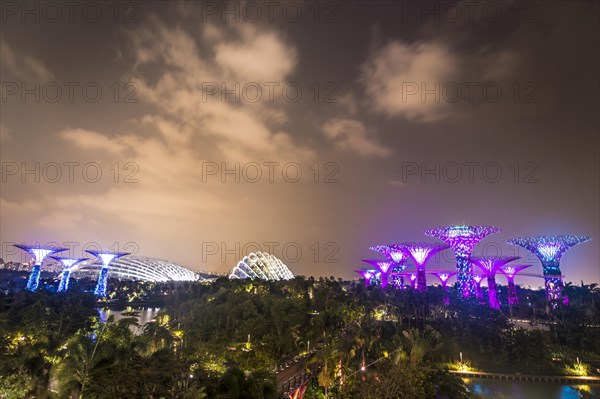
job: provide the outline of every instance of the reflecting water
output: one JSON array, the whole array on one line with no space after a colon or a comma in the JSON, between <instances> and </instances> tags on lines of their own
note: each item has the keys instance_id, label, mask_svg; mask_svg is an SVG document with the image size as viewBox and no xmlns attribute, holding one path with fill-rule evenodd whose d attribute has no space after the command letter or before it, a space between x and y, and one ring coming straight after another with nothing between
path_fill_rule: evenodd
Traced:
<instances>
[{"instance_id":1,"label":"reflecting water","mask_svg":"<svg viewBox=\"0 0 600 399\"><path fill-rule=\"evenodd\" d=\"M104 323L110 316L114 316L114 320L117 321L124 317L123 313L132 312L136 312L140 315L137 318L138 323L141 327L137 328L132 325L131 330L135 333L140 333L145 325L150 322L156 317L159 312L161 308L136 308L128 307L124 310L114 310L107 308L98 308L97 310L99 314L100 320Z\"/></svg>"},{"instance_id":2,"label":"reflecting water","mask_svg":"<svg viewBox=\"0 0 600 399\"><path fill-rule=\"evenodd\" d=\"M482 398L531 399L577 399L582 398L575 388L583 390L594 395L593 397L600 397L600 385L570 385L561 383L541 382L532 382L501 380L482 379L470 378L464 380L467 387L474 393L478 395Z\"/></svg>"}]
</instances>

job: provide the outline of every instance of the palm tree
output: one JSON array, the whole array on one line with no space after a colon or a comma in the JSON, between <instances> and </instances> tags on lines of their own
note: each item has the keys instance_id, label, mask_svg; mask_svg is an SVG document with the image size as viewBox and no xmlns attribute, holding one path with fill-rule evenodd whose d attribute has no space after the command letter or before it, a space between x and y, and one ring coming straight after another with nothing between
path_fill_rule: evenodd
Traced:
<instances>
[{"instance_id":1,"label":"palm tree","mask_svg":"<svg viewBox=\"0 0 600 399\"><path fill-rule=\"evenodd\" d=\"M435 330L431 326L427 325L423 331L414 328L403 332L404 337L408 340L409 356L411 363L416 364L422 362L427 355L441 348L442 344L440 341L441 337L440 333Z\"/></svg>"}]
</instances>

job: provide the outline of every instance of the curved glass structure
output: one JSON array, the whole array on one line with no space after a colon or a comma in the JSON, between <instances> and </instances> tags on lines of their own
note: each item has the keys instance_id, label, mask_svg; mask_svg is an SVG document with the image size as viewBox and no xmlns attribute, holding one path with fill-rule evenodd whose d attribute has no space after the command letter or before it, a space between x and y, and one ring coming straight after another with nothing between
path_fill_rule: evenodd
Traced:
<instances>
[{"instance_id":1,"label":"curved glass structure","mask_svg":"<svg viewBox=\"0 0 600 399\"><path fill-rule=\"evenodd\" d=\"M229 277L231 279L244 279L248 278L252 279L273 280L277 281L282 280L286 280L294 278L293 274L281 260L270 254L261 252L257 252L255 253L251 253L243 258L235 267L232 271Z\"/></svg>"},{"instance_id":2,"label":"curved glass structure","mask_svg":"<svg viewBox=\"0 0 600 399\"><path fill-rule=\"evenodd\" d=\"M196 273L180 265L164 260L154 258L139 256L128 256L116 259L110 261L110 276L121 279L158 282L175 281L193 281L198 279ZM104 268L103 264L95 260L83 262L72 272L74 276L91 275L96 275L101 272Z\"/></svg>"}]
</instances>

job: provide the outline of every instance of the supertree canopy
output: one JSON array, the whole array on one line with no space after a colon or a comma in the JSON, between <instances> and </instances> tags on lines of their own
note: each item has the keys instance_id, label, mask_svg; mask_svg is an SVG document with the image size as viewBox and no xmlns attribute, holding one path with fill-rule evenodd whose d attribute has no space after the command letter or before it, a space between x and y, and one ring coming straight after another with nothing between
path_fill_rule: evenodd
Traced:
<instances>
[{"instance_id":1,"label":"supertree canopy","mask_svg":"<svg viewBox=\"0 0 600 399\"><path fill-rule=\"evenodd\" d=\"M518 297L516 291L516 287L514 281L515 275L526 268L533 266L531 265L507 265L500 268L499 271L503 273L506 277L508 282L508 302L510 305L514 305L518 304Z\"/></svg>"},{"instance_id":2,"label":"supertree canopy","mask_svg":"<svg viewBox=\"0 0 600 399\"><path fill-rule=\"evenodd\" d=\"M131 254L126 252L115 252L88 250L86 252L98 258L102 261L102 268L98 277L97 284L95 289L94 294L98 296L105 297L107 294L106 290L108 281L108 269L110 262L114 259Z\"/></svg>"},{"instance_id":3,"label":"supertree canopy","mask_svg":"<svg viewBox=\"0 0 600 399\"><path fill-rule=\"evenodd\" d=\"M562 273L560 267L560 260L563 254L569 249L577 244L591 240L590 236L566 235L551 235L549 236L535 236L515 238L507 241L509 244L518 245L528 250L538 257L542 264L545 281L546 296L548 301L554 302L554 305L561 300L568 303L568 298L563 298L563 292L564 286Z\"/></svg>"},{"instance_id":4,"label":"supertree canopy","mask_svg":"<svg viewBox=\"0 0 600 399\"><path fill-rule=\"evenodd\" d=\"M386 288L388 281L388 277L390 272L392 268L396 263L390 260L366 259L362 261L374 266L380 273L381 279L381 287Z\"/></svg>"},{"instance_id":5,"label":"supertree canopy","mask_svg":"<svg viewBox=\"0 0 600 399\"><path fill-rule=\"evenodd\" d=\"M490 257L472 258L472 261L482 269L487 278L488 290L489 306L496 309L501 309L497 297L497 288L495 280L495 276L501 267L519 258L514 256L500 256L498 257Z\"/></svg>"},{"instance_id":6,"label":"supertree canopy","mask_svg":"<svg viewBox=\"0 0 600 399\"><path fill-rule=\"evenodd\" d=\"M66 250L66 248L60 248L45 246L33 246L14 244L14 246L27 252L31 254L34 264L30 273L27 284L26 289L30 291L36 291L39 285L40 274L41 272L41 267L44 260L49 254L60 252Z\"/></svg>"},{"instance_id":7,"label":"supertree canopy","mask_svg":"<svg viewBox=\"0 0 600 399\"><path fill-rule=\"evenodd\" d=\"M502 229L492 226L451 226L447 227L436 228L425 231L425 235L435 237L445 242L451 247L455 254L457 265L456 265L458 273L457 282L458 288L465 298L476 295L475 283L473 279L473 270L470 257L474 247L485 237L492 234L498 233Z\"/></svg>"},{"instance_id":8,"label":"supertree canopy","mask_svg":"<svg viewBox=\"0 0 600 399\"><path fill-rule=\"evenodd\" d=\"M64 292L68 290L69 284L70 274L73 266L89 258L70 258L55 256L49 256L53 259L59 262L63 265L63 270L61 278L57 292Z\"/></svg>"},{"instance_id":9,"label":"supertree canopy","mask_svg":"<svg viewBox=\"0 0 600 399\"><path fill-rule=\"evenodd\" d=\"M393 244L391 245L379 245L370 247L369 249L379 252L386 256L395 263L402 264L408 259L408 255L403 249L399 248L398 244Z\"/></svg>"},{"instance_id":10,"label":"supertree canopy","mask_svg":"<svg viewBox=\"0 0 600 399\"><path fill-rule=\"evenodd\" d=\"M427 289L426 273L425 266L430 257L442 250L449 248L449 245L440 243L427 243L424 242L420 243L404 243L395 245L396 248L409 255L413 260L417 269L417 283L416 281L417 290L422 292Z\"/></svg>"},{"instance_id":11,"label":"supertree canopy","mask_svg":"<svg viewBox=\"0 0 600 399\"><path fill-rule=\"evenodd\" d=\"M443 271L439 272L431 272L429 273L437 277L441 282L442 286L444 290L444 300L443 300L445 304L449 304L448 291L447 284L449 280L453 275L457 274L457 272L454 272Z\"/></svg>"},{"instance_id":12,"label":"supertree canopy","mask_svg":"<svg viewBox=\"0 0 600 399\"><path fill-rule=\"evenodd\" d=\"M370 285L375 285L380 274L378 270L370 268L363 268L365 269L355 270L355 272L365 279L365 286L367 287Z\"/></svg>"}]
</instances>

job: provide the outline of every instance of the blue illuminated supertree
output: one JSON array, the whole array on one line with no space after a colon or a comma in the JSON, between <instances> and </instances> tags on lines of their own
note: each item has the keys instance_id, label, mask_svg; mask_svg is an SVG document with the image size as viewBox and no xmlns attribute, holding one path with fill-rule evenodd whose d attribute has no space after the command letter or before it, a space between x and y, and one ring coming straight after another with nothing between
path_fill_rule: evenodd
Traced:
<instances>
[{"instance_id":1,"label":"blue illuminated supertree","mask_svg":"<svg viewBox=\"0 0 600 399\"><path fill-rule=\"evenodd\" d=\"M423 292L427 289L426 272L425 266L430 257L439 252L448 248L450 245L438 243L422 243L403 243L395 245L396 248L409 255L413 260L417 269L417 276L416 289L421 292Z\"/></svg>"},{"instance_id":2,"label":"blue illuminated supertree","mask_svg":"<svg viewBox=\"0 0 600 399\"><path fill-rule=\"evenodd\" d=\"M377 281L378 277L380 273L378 270L374 269L364 268L366 269L355 270L356 274L357 273L363 277L365 281L365 287L368 287L370 285L375 285Z\"/></svg>"},{"instance_id":3,"label":"blue illuminated supertree","mask_svg":"<svg viewBox=\"0 0 600 399\"><path fill-rule=\"evenodd\" d=\"M552 303L554 308L561 299L566 305L568 302L568 298L563 296L563 292L564 286L562 273L560 267L560 260L563 254L572 247L580 243L590 241L591 237L587 236L567 235L551 235L549 236L535 236L515 238L507 241L509 244L518 245L528 250L538 257L542 264L545 282L546 296L547 300Z\"/></svg>"},{"instance_id":4,"label":"blue illuminated supertree","mask_svg":"<svg viewBox=\"0 0 600 399\"><path fill-rule=\"evenodd\" d=\"M476 295L475 283L473 279L473 268L470 259L473 249L482 239L489 235L497 233L502 229L492 226L452 226L448 227L437 228L425 231L426 235L435 237L447 243L454 251L457 264L456 265L458 273L457 282L458 288L464 298Z\"/></svg>"},{"instance_id":5,"label":"blue illuminated supertree","mask_svg":"<svg viewBox=\"0 0 600 399\"><path fill-rule=\"evenodd\" d=\"M489 306L495 309L500 309L500 305L497 298L497 287L495 279L496 273L506 264L520 258L513 256L501 256L497 257L491 257L471 258L472 262L479 266L482 270L487 278Z\"/></svg>"},{"instance_id":6,"label":"blue illuminated supertree","mask_svg":"<svg viewBox=\"0 0 600 399\"><path fill-rule=\"evenodd\" d=\"M516 291L516 287L514 281L515 275L526 268L533 266L531 265L512 265L508 266L503 266L498 270L503 273L506 277L508 282L508 301L509 305L514 305L518 304L518 297Z\"/></svg>"},{"instance_id":7,"label":"blue illuminated supertree","mask_svg":"<svg viewBox=\"0 0 600 399\"><path fill-rule=\"evenodd\" d=\"M395 264L393 261L389 260L370 259L366 259L362 261L374 266L380 273L381 279L381 286L384 290L388 284L388 279L389 273Z\"/></svg>"},{"instance_id":8,"label":"blue illuminated supertree","mask_svg":"<svg viewBox=\"0 0 600 399\"><path fill-rule=\"evenodd\" d=\"M41 267L44 260L48 255L54 253L64 251L67 249L65 248L61 248L42 246L33 246L14 244L14 246L27 252L31 254L34 264L30 273L27 284L26 289L33 292L38 289L41 270Z\"/></svg>"},{"instance_id":9,"label":"blue illuminated supertree","mask_svg":"<svg viewBox=\"0 0 600 399\"><path fill-rule=\"evenodd\" d=\"M88 259L89 258L70 258L54 256L49 256L53 259L59 262L63 265L63 270L60 282L58 287L57 292L67 292L69 285L70 274L72 270L74 265Z\"/></svg>"},{"instance_id":10,"label":"blue illuminated supertree","mask_svg":"<svg viewBox=\"0 0 600 399\"><path fill-rule=\"evenodd\" d=\"M98 258L102 261L102 268L100 272L94 294L98 296L105 297L107 294L106 290L108 281L108 266L112 260L124 256L128 255L131 253L123 252L109 252L90 250L86 250L86 252Z\"/></svg>"},{"instance_id":11,"label":"blue illuminated supertree","mask_svg":"<svg viewBox=\"0 0 600 399\"><path fill-rule=\"evenodd\" d=\"M404 278L406 275L406 273L403 273L406 267L406 264L394 264L391 268L388 274L391 281L392 286L396 288L404 288Z\"/></svg>"}]
</instances>

